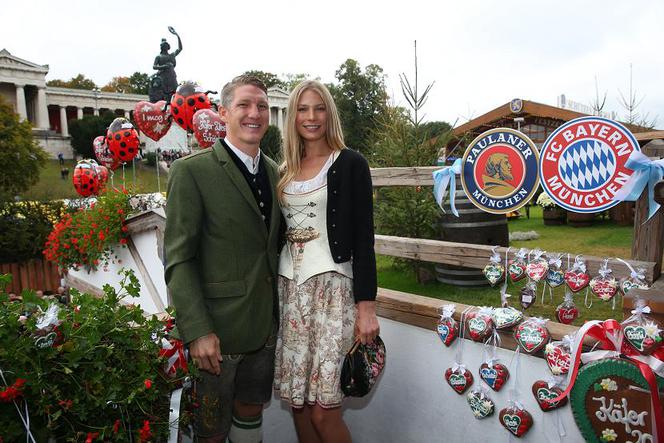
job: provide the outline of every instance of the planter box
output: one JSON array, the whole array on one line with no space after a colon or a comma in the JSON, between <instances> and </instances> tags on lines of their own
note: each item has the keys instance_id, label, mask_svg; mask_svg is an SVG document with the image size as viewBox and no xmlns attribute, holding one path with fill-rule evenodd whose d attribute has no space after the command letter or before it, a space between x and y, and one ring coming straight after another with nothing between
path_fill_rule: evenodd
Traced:
<instances>
[{"instance_id":1,"label":"planter box","mask_svg":"<svg viewBox=\"0 0 664 443\"><path fill-rule=\"evenodd\" d=\"M566 220L567 212L566 210L559 207L554 207L550 208L543 208L543 220L545 225L560 225L565 224Z\"/></svg>"}]
</instances>

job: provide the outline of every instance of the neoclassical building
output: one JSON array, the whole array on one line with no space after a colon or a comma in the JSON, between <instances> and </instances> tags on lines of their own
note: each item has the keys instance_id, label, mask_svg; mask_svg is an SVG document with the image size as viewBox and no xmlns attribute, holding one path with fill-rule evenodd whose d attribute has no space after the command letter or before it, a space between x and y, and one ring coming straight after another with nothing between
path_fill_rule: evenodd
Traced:
<instances>
[{"instance_id":1,"label":"neoclassical building","mask_svg":"<svg viewBox=\"0 0 664 443\"><path fill-rule=\"evenodd\" d=\"M16 57L3 48L0 52L0 95L12 105L21 119L32 122L35 137L43 148L54 157L61 151L68 158L73 157L68 127L71 120L80 119L87 115L98 115L107 111L112 111L117 115L132 119L134 106L138 102L149 98L144 95L113 93L96 90L83 90L46 86L46 76L49 71L49 65L42 65ZM268 94L270 105L270 124L276 125L283 133L288 97L288 93L278 88L274 87L269 89ZM149 150L155 149L158 145L146 139L145 148ZM177 143L173 146L165 146L161 143L163 149L183 147ZM167 139L177 139L181 137L172 137Z\"/></svg>"}]
</instances>

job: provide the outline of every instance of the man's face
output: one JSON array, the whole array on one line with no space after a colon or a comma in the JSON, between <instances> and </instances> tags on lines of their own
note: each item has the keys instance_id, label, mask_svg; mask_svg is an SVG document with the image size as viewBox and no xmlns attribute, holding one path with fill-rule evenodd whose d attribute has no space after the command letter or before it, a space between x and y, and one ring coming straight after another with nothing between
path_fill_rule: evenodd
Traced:
<instances>
[{"instance_id":1,"label":"man's face","mask_svg":"<svg viewBox=\"0 0 664 443\"><path fill-rule=\"evenodd\" d=\"M227 136L232 144L238 148L253 149L257 148L268 127L269 117L269 109L266 93L256 86L250 85L244 85L236 88L234 92L232 102L228 108L220 107L220 116L226 127Z\"/></svg>"}]
</instances>

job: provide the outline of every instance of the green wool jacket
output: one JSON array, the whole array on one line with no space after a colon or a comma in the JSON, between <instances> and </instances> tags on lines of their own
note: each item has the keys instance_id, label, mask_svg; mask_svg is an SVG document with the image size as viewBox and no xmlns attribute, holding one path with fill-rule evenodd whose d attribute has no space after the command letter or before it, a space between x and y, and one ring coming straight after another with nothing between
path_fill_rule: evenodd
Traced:
<instances>
[{"instance_id":1,"label":"green wool jacket","mask_svg":"<svg viewBox=\"0 0 664 443\"><path fill-rule=\"evenodd\" d=\"M248 353L262 347L271 331L278 264L278 244L280 211L275 188L278 178L277 165L263 154L261 159L267 168L273 196L270 229L267 229L249 186L220 140L213 147L175 161L169 171L165 236L165 277L170 297L175 308L178 329L185 343L213 332L219 337L222 354Z\"/></svg>"}]
</instances>

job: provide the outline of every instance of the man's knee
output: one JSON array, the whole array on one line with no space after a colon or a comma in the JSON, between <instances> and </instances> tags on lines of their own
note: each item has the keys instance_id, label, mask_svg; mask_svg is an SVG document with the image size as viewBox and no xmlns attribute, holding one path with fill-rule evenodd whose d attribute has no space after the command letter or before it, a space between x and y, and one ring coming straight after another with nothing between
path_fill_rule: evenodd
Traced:
<instances>
[{"instance_id":1,"label":"man's knee","mask_svg":"<svg viewBox=\"0 0 664 443\"><path fill-rule=\"evenodd\" d=\"M263 408L263 404L250 404L235 400L234 403L234 415L237 417L254 417L262 414Z\"/></svg>"}]
</instances>

